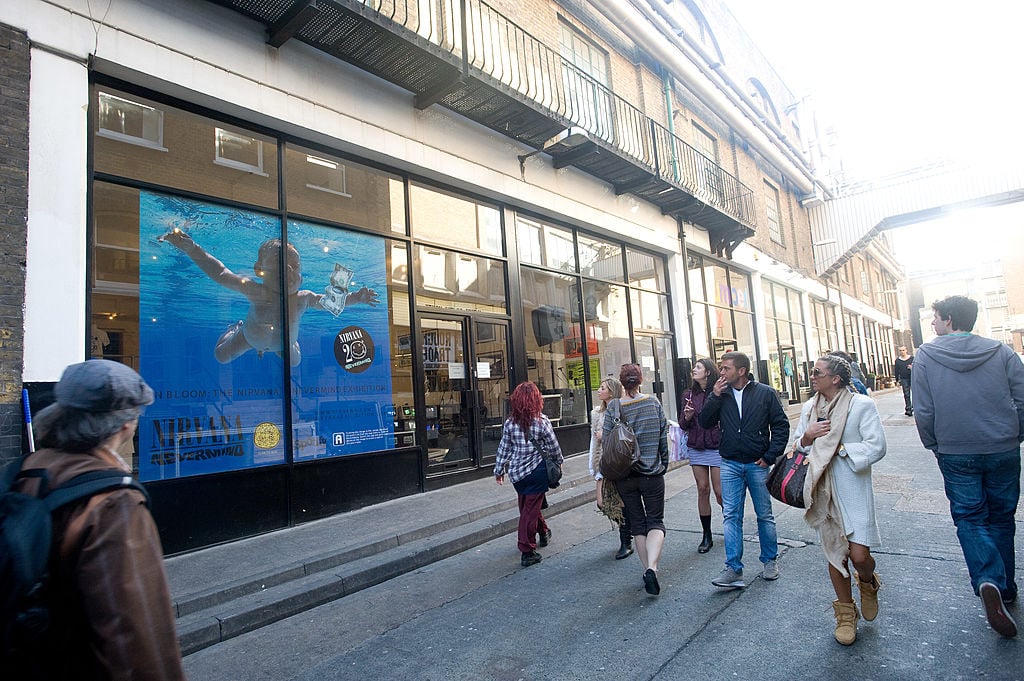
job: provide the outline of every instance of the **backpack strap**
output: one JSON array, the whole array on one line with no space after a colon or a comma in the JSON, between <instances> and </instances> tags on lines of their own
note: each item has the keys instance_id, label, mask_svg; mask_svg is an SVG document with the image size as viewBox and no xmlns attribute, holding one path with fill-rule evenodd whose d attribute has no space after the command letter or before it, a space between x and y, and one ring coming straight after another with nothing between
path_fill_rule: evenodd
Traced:
<instances>
[{"instance_id":1,"label":"backpack strap","mask_svg":"<svg viewBox=\"0 0 1024 681\"><path fill-rule=\"evenodd\" d=\"M122 488L132 488L142 493L148 508L150 504L150 497L145 487L129 474L119 470L109 469L88 472L77 476L45 495L44 499L51 513L62 506L94 495L104 491Z\"/></svg>"}]
</instances>

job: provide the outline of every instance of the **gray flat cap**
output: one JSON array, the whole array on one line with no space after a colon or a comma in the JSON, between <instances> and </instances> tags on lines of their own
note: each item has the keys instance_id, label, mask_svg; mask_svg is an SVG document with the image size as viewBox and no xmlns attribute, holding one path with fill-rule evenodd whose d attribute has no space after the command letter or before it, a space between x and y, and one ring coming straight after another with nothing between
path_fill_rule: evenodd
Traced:
<instances>
[{"instance_id":1,"label":"gray flat cap","mask_svg":"<svg viewBox=\"0 0 1024 681\"><path fill-rule=\"evenodd\" d=\"M154 393L139 374L126 365L114 361L99 359L92 359L66 367L60 380L55 387L54 392L57 404L69 408L98 413L115 411L148 405L154 402Z\"/></svg>"}]
</instances>

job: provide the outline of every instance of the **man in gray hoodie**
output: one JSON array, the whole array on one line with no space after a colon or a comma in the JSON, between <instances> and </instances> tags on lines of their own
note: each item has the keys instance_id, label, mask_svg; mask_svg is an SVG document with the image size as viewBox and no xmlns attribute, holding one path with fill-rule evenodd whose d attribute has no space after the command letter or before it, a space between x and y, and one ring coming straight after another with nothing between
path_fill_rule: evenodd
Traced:
<instances>
[{"instance_id":1,"label":"man in gray hoodie","mask_svg":"<svg viewBox=\"0 0 1024 681\"><path fill-rule=\"evenodd\" d=\"M1024 438L1024 364L1008 345L970 333L978 316L977 302L962 296L952 296L933 304L934 316L932 325L938 337L918 348L911 379L915 398L914 415L921 442L935 454L943 478L952 516L975 592L981 597L989 623L996 632L1006 637L1016 636L1018 627L1004 605L1016 603L1014 548L1015 515L1020 493L1020 443Z\"/></svg>"}]
</instances>

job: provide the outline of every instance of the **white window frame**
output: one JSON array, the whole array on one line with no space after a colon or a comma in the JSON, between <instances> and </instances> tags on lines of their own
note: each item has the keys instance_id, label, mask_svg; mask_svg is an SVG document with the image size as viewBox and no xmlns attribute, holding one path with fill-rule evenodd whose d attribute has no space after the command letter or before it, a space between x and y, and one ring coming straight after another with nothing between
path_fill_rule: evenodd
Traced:
<instances>
[{"instance_id":1,"label":"white window frame","mask_svg":"<svg viewBox=\"0 0 1024 681\"><path fill-rule=\"evenodd\" d=\"M306 159L308 163L320 166L337 173L340 180L339 182L341 189L336 189L327 186L310 183L304 184L308 188L347 198L353 198L347 189L347 171L345 165L333 160L313 155L307 154Z\"/></svg>"},{"instance_id":2,"label":"white window frame","mask_svg":"<svg viewBox=\"0 0 1024 681\"><path fill-rule=\"evenodd\" d=\"M97 135L98 136L163 152L169 151L163 144L164 112L159 108L110 93L98 90ZM104 118L102 113L105 107L110 107L114 101L138 108L143 111L144 122L147 111L152 117L151 124L154 129L152 136L141 137L109 128L103 127Z\"/></svg>"},{"instance_id":3,"label":"white window frame","mask_svg":"<svg viewBox=\"0 0 1024 681\"><path fill-rule=\"evenodd\" d=\"M269 175L263 169L264 162L263 145L262 140L246 134L215 126L214 153L214 163L223 166L265 177ZM221 153L222 137L230 136L239 140L248 140L256 144L257 158L257 164L252 164L222 156Z\"/></svg>"}]
</instances>

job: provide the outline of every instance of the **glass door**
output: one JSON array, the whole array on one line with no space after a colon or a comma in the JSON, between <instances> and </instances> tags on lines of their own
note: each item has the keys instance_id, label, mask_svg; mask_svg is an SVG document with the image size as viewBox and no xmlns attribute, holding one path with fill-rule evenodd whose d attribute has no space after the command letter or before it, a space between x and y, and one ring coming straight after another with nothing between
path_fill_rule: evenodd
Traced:
<instances>
[{"instance_id":1,"label":"glass door","mask_svg":"<svg viewBox=\"0 0 1024 681\"><path fill-rule=\"evenodd\" d=\"M422 421L427 449L427 475L484 466L494 461L504 419L506 415L509 384L508 322L476 319L471 316L423 315L420 320L424 378L421 388L424 408Z\"/></svg>"},{"instance_id":2,"label":"glass door","mask_svg":"<svg viewBox=\"0 0 1024 681\"><path fill-rule=\"evenodd\" d=\"M668 419L676 420L675 384L672 375L672 361L671 338L662 336L650 336L636 335L636 346L638 362L642 369L643 377L642 390L649 390L662 404Z\"/></svg>"}]
</instances>

